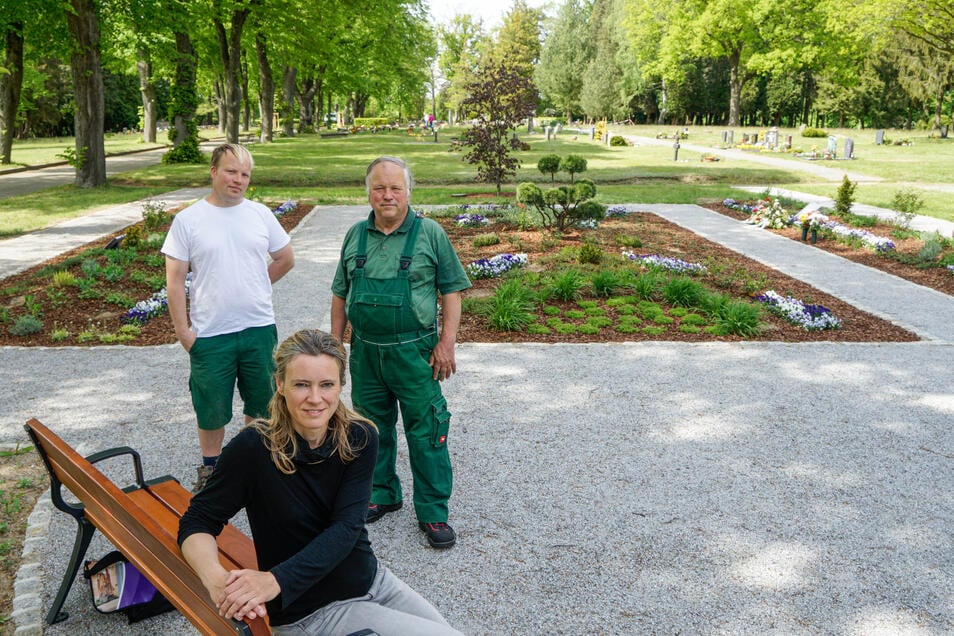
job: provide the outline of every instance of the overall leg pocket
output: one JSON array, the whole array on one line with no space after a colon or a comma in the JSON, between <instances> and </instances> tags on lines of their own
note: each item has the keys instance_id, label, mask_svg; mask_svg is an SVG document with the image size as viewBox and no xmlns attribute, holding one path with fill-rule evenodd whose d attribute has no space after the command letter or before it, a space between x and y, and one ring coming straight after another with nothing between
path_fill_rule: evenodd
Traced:
<instances>
[{"instance_id":1,"label":"overall leg pocket","mask_svg":"<svg viewBox=\"0 0 954 636\"><path fill-rule=\"evenodd\" d=\"M436 448L446 445L451 415L447 407L446 399L442 395L435 398L431 405L432 413L433 429L431 437L431 445Z\"/></svg>"}]
</instances>

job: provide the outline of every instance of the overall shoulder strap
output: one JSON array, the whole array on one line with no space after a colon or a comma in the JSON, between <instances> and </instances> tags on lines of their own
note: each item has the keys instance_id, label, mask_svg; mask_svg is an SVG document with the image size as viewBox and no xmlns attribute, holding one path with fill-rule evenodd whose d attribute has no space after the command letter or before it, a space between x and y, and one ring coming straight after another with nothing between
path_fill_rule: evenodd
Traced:
<instances>
[{"instance_id":1,"label":"overall shoulder strap","mask_svg":"<svg viewBox=\"0 0 954 636\"><path fill-rule=\"evenodd\" d=\"M400 258L400 273L404 274L408 273L421 222L421 219L415 215L414 221L406 239L403 252ZM408 212L413 214L413 210Z\"/></svg>"},{"instance_id":2,"label":"overall shoulder strap","mask_svg":"<svg viewBox=\"0 0 954 636\"><path fill-rule=\"evenodd\" d=\"M357 269L363 269L367 259L367 244L368 222L369 221L365 220L358 225L358 242L356 252L356 261L355 265Z\"/></svg>"}]
</instances>

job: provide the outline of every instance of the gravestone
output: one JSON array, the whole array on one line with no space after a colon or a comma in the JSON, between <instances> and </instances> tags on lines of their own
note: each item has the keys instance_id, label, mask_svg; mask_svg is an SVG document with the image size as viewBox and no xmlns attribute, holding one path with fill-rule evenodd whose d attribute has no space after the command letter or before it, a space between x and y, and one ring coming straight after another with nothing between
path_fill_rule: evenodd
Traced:
<instances>
[{"instance_id":1,"label":"gravestone","mask_svg":"<svg viewBox=\"0 0 954 636\"><path fill-rule=\"evenodd\" d=\"M853 151L854 147L854 142L853 138L846 138L844 145L844 158L849 159L854 159Z\"/></svg>"},{"instance_id":2,"label":"gravestone","mask_svg":"<svg viewBox=\"0 0 954 636\"><path fill-rule=\"evenodd\" d=\"M773 128L768 131L765 136L765 144L768 148L773 149L777 148L778 144L779 133L778 130Z\"/></svg>"},{"instance_id":3,"label":"gravestone","mask_svg":"<svg viewBox=\"0 0 954 636\"><path fill-rule=\"evenodd\" d=\"M605 142L607 146L611 146L611 135L608 129L604 135Z\"/></svg>"},{"instance_id":4,"label":"gravestone","mask_svg":"<svg viewBox=\"0 0 954 636\"><path fill-rule=\"evenodd\" d=\"M733 145L734 143L733 139L734 137L734 131L730 130L728 132L728 145Z\"/></svg>"},{"instance_id":5,"label":"gravestone","mask_svg":"<svg viewBox=\"0 0 954 636\"><path fill-rule=\"evenodd\" d=\"M881 145L884 143L885 131L884 129L880 129L876 131L876 136L875 141L876 145Z\"/></svg>"},{"instance_id":6,"label":"gravestone","mask_svg":"<svg viewBox=\"0 0 954 636\"><path fill-rule=\"evenodd\" d=\"M551 127L549 126L545 126L546 141L547 139L548 143L551 139Z\"/></svg>"},{"instance_id":7,"label":"gravestone","mask_svg":"<svg viewBox=\"0 0 954 636\"><path fill-rule=\"evenodd\" d=\"M948 125L942 125L940 128L940 138L945 139L948 137L948 132L949 128Z\"/></svg>"},{"instance_id":8,"label":"gravestone","mask_svg":"<svg viewBox=\"0 0 954 636\"><path fill-rule=\"evenodd\" d=\"M743 133L742 138L742 143L744 144L748 144L750 140L749 135L748 133Z\"/></svg>"},{"instance_id":9,"label":"gravestone","mask_svg":"<svg viewBox=\"0 0 954 636\"><path fill-rule=\"evenodd\" d=\"M558 122L555 126L554 131L554 135L555 135L561 132L562 128L562 123Z\"/></svg>"},{"instance_id":10,"label":"gravestone","mask_svg":"<svg viewBox=\"0 0 954 636\"><path fill-rule=\"evenodd\" d=\"M827 143L827 153L833 156L835 155L837 147L837 139L833 136L829 136Z\"/></svg>"},{"instance_id":11,"label":"gravestone","mask_svg":"<svg viewBox=\"0 0 954 636\"><path fill-rule=\"evenodd\" d=\"M758 143L759 136L757 132L752 134L751 143L754 145Z\"/></svg>"},{"instance_id":12,"label":"gravestone","mask_svg":"<svg viewBox=\"0 0 954 636\"><path fill-rule=\"evenodd\" d=\"M591 140L594 140L595 138L595 127L590 127L589 136Z\"/></svg>"},{"instance_id":13,"label":"gravestone","mask_svg":"<svg viewBox=\"0 0 954 636\"><path fill-rule=\"evenodd\" d=\"M787 135L785 139L785 145L786 149L791 149L792 147L792 135Z\"/></svg>"},{"instance_id":14,"label":"gravestone","mask_svg":"<svg viewBox=\"0 0 954 636\"><path fill-rule=\"evenodd\" d=\"M728 135L728 131L723 130L721 134L722 145L723 144L724 146L727 142Z\"/></svg>"}]
</instances>

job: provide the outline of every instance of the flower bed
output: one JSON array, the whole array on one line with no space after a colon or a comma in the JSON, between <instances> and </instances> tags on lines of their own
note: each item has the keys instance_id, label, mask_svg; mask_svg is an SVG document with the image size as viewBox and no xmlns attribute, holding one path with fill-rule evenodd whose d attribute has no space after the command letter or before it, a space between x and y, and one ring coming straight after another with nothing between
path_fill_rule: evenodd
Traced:
<instances>
[{"instance_id":1,"label":"flower bed","mask_svg":"<svg viewBox=\"0 0 954 636\"><path fill-rule=\"evenodd\" d=\"M487 218L478 214L463 214L455 216L455 222L458 226L469 227L478 227L489 224L490 220Z\"/></svg>"},{"instance_id":2,"label":"flower bed","mask_svg":"<svg viewBox=\"0 0 954 636\"><path fill-rule=\"evenodd\" d=\"M795 220L794 216L783 207L780 201L776 199L766 199L753 206L745 206L739 207L733 199L726 199L722 204L737 209L748 209L750 216L745 222L763 228L781 229L791 226Z\"/></svg>"},{"instance_id":3,"label":"flower bed","mask_svg":"<svg viewBox=\"0 0 954 636\"><path fill-rule=\"evenodd\" d=\"M829 221L821 224L821 228L831 232L837 237L848 241L852 241L856 240L866 246L874 249L880 253L888 252L894 250L895 246L894 242L887 238L878 236L866 230L858 228L853 228L834 221Z\"/></svg>"},{"instance_id":4,"label":"flower bed","mask_svg":"<svg viewBox=\"0 0 954 636\"><path fill-rule=\"evenodd\" d=\"M646 254L642 255L626 250L622 250L622 256L628 260L641 263L647 267L663 269L669 271L684 274L703 274L707 271L706 267L700 264L688 262L677 258L660 256L656 254Z\"/></svg>"},{"instance_id":5,"label":"flower bed","mask_svg":"<svg viewBox=\"0 0 954 636\"><path fill-rule=\"evenodd\" d=\"M287 213L293 210L298 206L298 202L294 200L287 200L272 211L276 217L282 216Z\"/></svg>"},{"instance_id":6,"label":"flower bed","mask_svg":"<svg viewBox=\"0 0 954 636\"><path fill-rule=\"evenodd\" d=\"M479 259L471 263L467 267L467 271L468 275L475 279L480 279L495 278L512 269L524 266L528 261L528 256L524 253L517 254L503 253L487 259Z\"/></svg>"},{"instance_id":7,"label":"flower bed","mask_svg":"<svg viewBox=\"0 0 954 636\"><path fill-rule=\"evenodd\" d=\"M841 321L832 314L829 309L821 305L807 304L791 296L782 296L773 290L770 290L754 298L764 304L770 311L807 330L813 330L836 329L841 327Z\"/></svg>"}]
</instances>

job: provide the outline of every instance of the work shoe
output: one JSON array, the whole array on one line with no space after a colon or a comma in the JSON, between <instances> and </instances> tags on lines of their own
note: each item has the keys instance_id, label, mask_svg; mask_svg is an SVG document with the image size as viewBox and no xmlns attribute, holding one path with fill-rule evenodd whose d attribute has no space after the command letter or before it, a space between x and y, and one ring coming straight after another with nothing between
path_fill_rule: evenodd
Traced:
<instances>
[{"instance_id":1,"label":"work shoe","mask_svg":"<svg viewBox=\"0 0 954 636\"><path fill-rule=\"evenodd\" d=\"M439 549L445 549L454 546L456 542L456 533L447 523L443 522L427 523L419 522L420 529L425 532L428 541L431 547Z\"/></svg>"},{"instance_id":2,"label":"work shoe","mask_svg":"<svg viewBox=\"0 0 954 636\"><path fill-rule=\"evenodd\" d=\"M399 502L395 504L369 504L366 519L366 524L372 523L378 520L386 514L392 512L402 509L403 502Z\"/></svg>"},{"instance_id":3,"label":"work shoe","mask_svg":"<svg viewBox=\"0 0 954 636\"><path fill-rule=\"evenodd\" d=\"M197 478L192 489L192 494L197 494L204 488L208 479L213 472L214 466L207 466L203 465L198 467L197 468Z\"/></svg>"}]
</instances>

